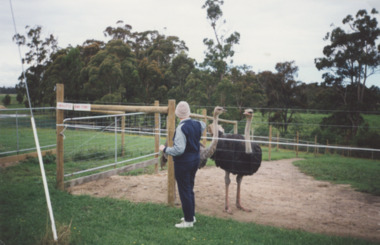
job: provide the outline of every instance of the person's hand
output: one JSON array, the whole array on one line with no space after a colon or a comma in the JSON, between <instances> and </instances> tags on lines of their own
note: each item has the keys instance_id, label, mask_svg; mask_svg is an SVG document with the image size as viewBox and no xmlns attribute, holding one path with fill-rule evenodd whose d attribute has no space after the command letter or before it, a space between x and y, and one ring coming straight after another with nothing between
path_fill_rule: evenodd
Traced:
<instances>
[{"instance_id":1,"label":"person's hand","mask_svg":"<svg viewBox=\"0 0 380 245\"><path fill-rule=\"evenodd\" d=\"M164 145L160 145L159 148L160 151L164 151L165 147Z\"/></svg>"}]
</instances>

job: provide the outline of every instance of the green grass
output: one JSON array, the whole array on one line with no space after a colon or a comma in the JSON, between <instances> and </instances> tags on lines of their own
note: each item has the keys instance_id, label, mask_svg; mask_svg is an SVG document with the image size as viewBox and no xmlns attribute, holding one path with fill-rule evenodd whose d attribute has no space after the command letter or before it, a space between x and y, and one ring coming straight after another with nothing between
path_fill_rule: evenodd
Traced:
<instances>
[{"instance_id":1,"label":"green grass","mask_svg":"<svg viewBox=\"0 0 380 245\"><path fill-rule=\"evenodd\" d=\"M319 124L322 122L323 118L327 117L331 115L330 113L308 113L297 113L294 115L293 122L289 124L288 133L299 131L301 139L305 139L309 137L313 142L315 136L311 134L314 130L319 128ZM264 116L260 113L255 113L252 124L252 126L258 134L256 135L268 136L268 120L267 115ZM380 122L380 114L372 114L361 114L364 120L364 123L368 123L370 130L375 132L380 133L379 120ZM273 126L273 137L276 137L277 129ZM242 124L240 127L241 133L243 133L244 127ZM264 135L260 134L265 131Z\"/></svg>"},{"instance_id":2,"label":"green grass","mask_svg":"<svg viewBox=\"0 0 380 245\"><path fill-rule=\"evenodd\" d=\"M362 114L363 117L365 122L368 123L369 127L374 131L378 133L380 133L380 125L379 127L380 116L378 115L370 115Z\"/></svg>"},{"instance_id":3,"label":"green grass","mask_svg":"<svg viewBox=\"0 0 380 245\"><path fill-rule=\"evenodd\" d=\"M295 162L294 164L299 167L301 171L316 178L316 179L329 181L335 183L351 185L356 190L369 193L380 196L380 161L371 160L355 158L348 158L337 155L323 155L317 158L309 157L307 159Z\"/></svg>"},{"instance_id":4,"label":"green grass","mask_svg":"<svg viewBox=\"0 0 380 245\"><path fill-rule=\"evenodd\" d=\"M18 96L15 94L9 94L11 98L11 102L10 105L6 106L8 109L19 108L25 108L23 104L19 104L16 98ZM0 94L0 105L3 105L3 101L4 97L8 94Z\"/></svg>"},{"instance_id":5,"label":"green grass","mask_svg":"<svg viewBox=\"0 0 380 245\"><path fill-rule=\"evenodd\" d=\"M194 228L183 230L175 229L174 225L182 215L182 211L178 208L169 207L165 205L151 204L135 204L125 200L118 200L106 198L96 198L88 196L73 196L65 192L58 191L54 187L55 164L47 164L46 169L55 219L58 226L68 226L71 222L70 231L70 244L166 244L259 244L361 244L375 244L368 241L350 238L336 237L310 233L297 230L289 230L259 225L251 223L241 223L236 221L220 219L201 215L197 215L197 222ZM47 222L46 204L38 164L26 163L0 171L0 226L1 230L0 240L7 245L18 244L40 244L50 226Z\"/></svg>"}]
</instances>

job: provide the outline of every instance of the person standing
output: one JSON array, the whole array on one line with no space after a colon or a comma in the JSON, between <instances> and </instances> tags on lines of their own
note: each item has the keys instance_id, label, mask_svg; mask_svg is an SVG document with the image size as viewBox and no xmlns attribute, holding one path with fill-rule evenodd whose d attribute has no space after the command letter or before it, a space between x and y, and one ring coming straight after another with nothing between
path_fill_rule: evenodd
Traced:
<instances>
[{"instance_id":1,"label":"person standing","mask_svg":"<svg viewBox=\"0 0 380 245\"><path fill-rule=\"evenodd\" d=\"M175 114L180 120L180 122L176 129L173 140L173 147L165 147L164 145L160 145L159 150L169 155L173 156L174 164L174 170L180 198L184 215L184 218L181 219L181 223L176 224L175 227L180 228L187 228L192 227L195 222L195 199L193 190L196 172L197 172L200 160L200 141L202 133L206 129L206 124L201 121L194 120L190 118L190 108L188 103L184 101L180 101L176 107Z\"/></svg>"}]
</instances>

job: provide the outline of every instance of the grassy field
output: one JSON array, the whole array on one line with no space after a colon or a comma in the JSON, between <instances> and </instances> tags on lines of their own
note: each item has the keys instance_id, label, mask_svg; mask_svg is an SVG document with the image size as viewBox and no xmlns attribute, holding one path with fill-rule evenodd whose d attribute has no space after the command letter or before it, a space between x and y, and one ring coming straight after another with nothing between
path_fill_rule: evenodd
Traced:
<instances>
[{"instance_id":1,"label":"grassy field","mask_svg":"<svg viewBox=\"0 0 380 245\"><path fill-rule=\"evenodd\" d=\"M295 165L299 167L301 171L314 177L319 180L324 180L339 184L349 184L356 190L380 196L380 161L352 158L348 158L337 155L323 155L316 158L312 157L308 157L304 160L295 162Z\"/></svg>"},{"instance_id":2,"label":"grassy field","mask_svg":"<svg viewBox=\"0 0 380 245\"><path fill-rule=\"evenodd\" d=\"M194 229L186 230L175 229L173 225L182 215L181 209L155 204L135 204L128 201L105 198L95 198L87 196L73 196L55 189L55 164L54 157L48 156L44 161L47 173L52 202L57 225L60 230L67 228L66 234L61 232L61 236L67 236L67 241L59 244L375 244L368 241L322 235L258 225L251 223L243 223L199 215L197 218L198 222ZM23 164L5 169L0 169L0 243L11 244L45 244L44 239L50 230L39 167L36 159L30 159ZM313 154L301 152L298 157L306 159L295 163L302 171L319 179L339 183L349 184L358 190L380 196L380 161L374 161L362 159L348 158L336 155L326 155L315 158ZM0 127L0 151L8 150L10 143L14 144L15 140L7 127ZM38 128L40 142L55 142L55 130L47 128ZM272 155L272 160L295 158L295 152L281 149L277 151L273 148ZM33 138L30 129L24 128L25 132L20 135L29 135L21 140L26 148L33 144ZM322 115L308 114L304 122L316 123ZM136 174L153 172L153 166L128 173L132 175ZM114 142L113 133L101 140L105 144ZM263 147L263 160L268 160L268 147ZM372 124L376 124L376 116L368 116L368 121ZM68 161L65 166L75 168L76 161ZM214 161L209 160L208 165L214 165ZM74 157L81 157L82 153ZM43 117L41 121L47 121ZM144 149L144 145L138 147Z\"/></svg>"},{"instance_id":3,"label":"grassy field","mask_svg":"<svg viewBox=\"0 0 380 245\"><path fill-rule=\"evenodd\" d=\"M23 104L19 104L17 100L16 101L16 97L17 95L15 94L9 94L11 98L11 101L10 105L6 106L6 107L11 109L16 108L24 108L24 105ZM6 95L7 94L0 94L0 105L3 105L3 100Z\"/></svg>"},{"instance_id":4,"label":"grassy field","mask_svg":"<svg viewBox=\"0 0 380 245\"><path fill-rule=\"evenodd\" d=\"M314 234L297 230L289 230L259 225L252 223L243 223L199 215L197 215L197 224L193 229L179 230L173 226L183 214L179 208L172 208L165 205L149 204L135 204L125 200L117 200L106 198L96 198L88 196L73 196L65 192L58 191L54 188L55 178L55 163L47 161L45 164L54 212L57 226L60 231L60 244L182 244L303 244L375 244L368 241L355 239ZM1 230L0 240L7 245L16 244L46 244L46 238L50 230L41 178L38 163L27 162L20 165L0 170L0 226ZM370 170L378 173L379 167L379 162L369 162L360 167L367 168L369 163L378 167ZM328 162L328 157L318 159ZM332 157L331 162L337 160ZM306 165L302 161L299 165ZM338 174L338 178L344 177Z\"/></svg>"}]
</instances>

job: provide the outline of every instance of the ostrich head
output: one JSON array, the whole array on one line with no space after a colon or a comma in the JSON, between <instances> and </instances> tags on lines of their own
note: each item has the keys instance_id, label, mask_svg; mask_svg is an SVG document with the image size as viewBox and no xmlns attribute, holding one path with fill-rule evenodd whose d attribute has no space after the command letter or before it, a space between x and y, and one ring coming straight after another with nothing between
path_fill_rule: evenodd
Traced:
<instances>
[{"instance_id":1,"label":"ostrich head","mask_svg":"<svg viewBox=\"0 0 380 245\"><path fill-rule=\"evenodd\" d=\"M226 112L226 111L223 107L219 106L216 106L213 113L214 117L218 116L224 112Z\"/></svg>"},{"instance_id":2,"label":"ostrich head","mask_svg":"<svg viewBox=\"0 0 380 245\"><path fill-rule=\"evenodd\" d=\"M252 118L253 116L253 110L249 108L247 110L246 108L243 114L248 118Z\"/></svg>"},{"instance_id":3,"label":"ostrich head","mask_svg":"<svg viewBox=\"0 0 380 245\"><path fill-rule=\"evenodd\" d=\"M217 123L217 121L215 121L219 116L220 115L225 112L227 111L227 110L220 106L216 106L214 109L213 116L214 118L214 123ZM213 124L212 124L208 126L208 130L213 136L214 134L215 128ZM217 131L222 131L224 134L224 130L221 125L217 125Z\"/></svg>"}]
</instances>

